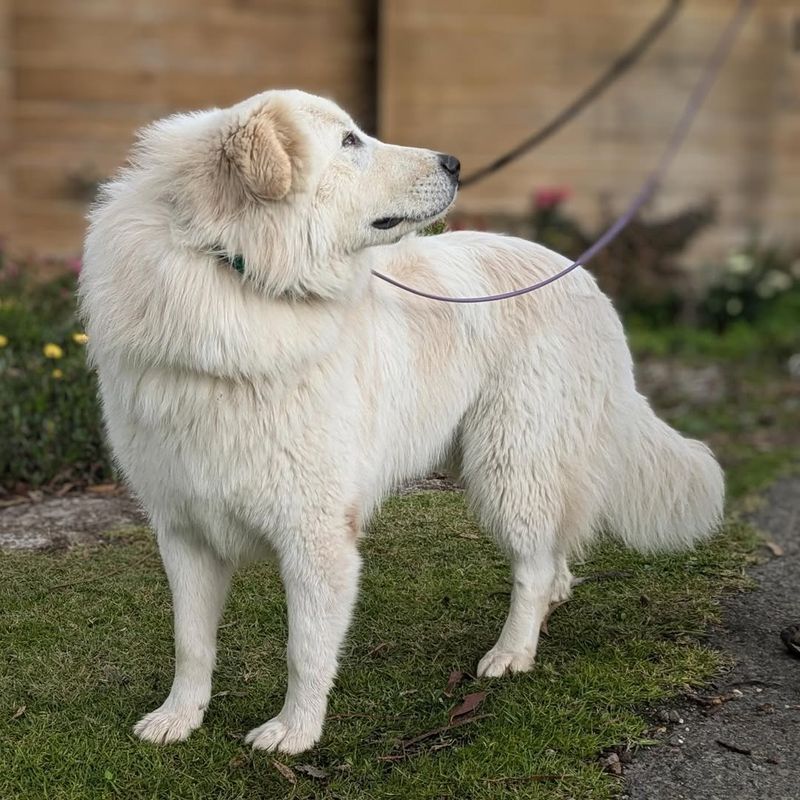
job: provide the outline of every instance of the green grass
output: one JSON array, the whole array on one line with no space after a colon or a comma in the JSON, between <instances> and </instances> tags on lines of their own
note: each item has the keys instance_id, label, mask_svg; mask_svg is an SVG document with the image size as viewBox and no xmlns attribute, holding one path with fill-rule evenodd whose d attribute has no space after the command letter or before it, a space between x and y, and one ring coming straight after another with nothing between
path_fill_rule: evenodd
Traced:
<instances>
[{"instance_id":1,"label":"green grass","mask_svg":"<svg viewBox=\"0 0 800 800\"><path fill-rule=\"evenodd\" d=\"M183 744L161 748L137 742L129 730L139 716L161 702L170 687L171 654L170 598L151 538L143 531L119 536L115 544L57 554L4 556L0 561L0 647L7 656L0 677L0 798L364 798L504 798L593 798L612 798L618 784L598 767L597 752L614 745L639 743L648 733L642 709L687 683L698 684L720 669L720 656L701 644L704 629L717 614L719 595L743 584L743 566L754 541L746 527L732 523L724 536L690 554L644 558L605 543L577 571L580 575L620 569L630 576L577 587L574 599L555 613L533 673L495 681L466 680L449 700L443 693L451 670L473 672L478 659L491 646L503 622L509 589L507 567L494 546L480 535L457 493L425 493L389 501L364 542L365 570L356 619L346 647L322 743L310 753L278 760L292 767L309 763L326 771L325 781L298 773L294 786L278 771L270 754L252 753L240 741L244 733L279 710L284 689L285 609L276 572L268 564L248 569L237 578L222 627L214 698L204 727ZM398 741L446 724L449 711L465 694L480 690L489 692L480 712L489 715L429 742L407 760L387 761L381 757L395 753Z\"/></svg>"},{"instance_id":2,"label":"green grass","mask_svg":"<svg viewBox=\"0 0 800 800\"><path fill-rule=\"evenodd\" d=\"M679 325L654 327L639 317L633 316L625 320L626 332L633 351L640 355L661 357L678 356L687 361L713 360L738 364L749 364L780 363L800 348L800 333L796 321L800 309L792 317L766 318L755 324L740 322L732 324L722 334L710 329Z\"/></svg>"}]
</instances>

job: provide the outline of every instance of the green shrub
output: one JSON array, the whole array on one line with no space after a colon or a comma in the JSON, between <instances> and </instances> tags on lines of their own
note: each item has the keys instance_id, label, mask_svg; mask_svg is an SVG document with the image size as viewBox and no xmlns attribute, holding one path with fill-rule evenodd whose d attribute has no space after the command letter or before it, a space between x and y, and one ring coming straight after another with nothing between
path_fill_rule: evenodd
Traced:
<instances>
[{"instance_id":1,"label":"green shrub","mask_svg":"<svg viewBox=\"0 0 800 800\"><path fill-rule=\"evenodd\" d=\"M20 485L34 487L50 484L95 482L109 480L114 474L105 444L95 378L86 365L82 329L75 316L74 277L70 275L42 286L17 278L0 283L0 404L3 410L0 438L0 485L7 490Z\"/></svg>"},{"instance_id":2,"label":"green shrub","mask_svg":"<svg viewBox=\"0 0 800 800\"><path fill-rule=\"evenodd\" d=\"M757 323L777 334L783 329L797 330L800 317L800 255L785 252L775 247L763 246L754 241L749 247L729 257L721 274L709 287L700 304L701 320L715 330L722 331L741 322Z\"/></svg>"},{"instance_id":3,"label":"green shrub","mask_svg":"<svg viewBox=\"0 0 800 800\"><path fill-rule=\"evenodd\" d=\"M690 282L686 270L680 263L681 256L696 238L714 222L715 215L714 203L704 203L659 217L637 215L609 245L598 253L587 266L597 280L602 290L611 296L622 315L636 315L646 318L650 325L670 325L691 314L692 297L688 290ZM541 189L534 194L529 228L533 239L571 258L577 258L605 232L612 219L608 209L604 209L604 222L596 229L589 230L563 208L570 192L562 188Z\"/></svg>"}]
</instances>

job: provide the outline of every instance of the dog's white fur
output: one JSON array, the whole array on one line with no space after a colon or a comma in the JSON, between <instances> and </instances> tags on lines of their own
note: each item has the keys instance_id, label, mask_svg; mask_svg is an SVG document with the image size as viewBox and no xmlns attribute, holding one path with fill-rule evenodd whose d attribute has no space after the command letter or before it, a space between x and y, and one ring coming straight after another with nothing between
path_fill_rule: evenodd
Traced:
<instances>
[{"instance_id":1,"label":"dog's white fur","mask_svg":"<svg viewBox=\"0 0 800 800\"><path fill-rule=\"evenodd\" d=\"M105 189L91 216L80 291L109 434L117 461L151 517L174 599L176 665L173 687L163 705L143 718L134 729L142 739L163 743L184 739L200 725L210 697L217 625L233 569L253 558L276 558L289 603L288 690L282 711L247 736L253 747L298 753L320 738L340 648L355 600L359 567L357 536L369 516L392 487L435 468L449 467L460 475L479 519L512 560L513 584L510 612L498 640L477 667L483 677L531 669L547 607L570 595L569 557L601 527L613 531L628 545L645 550L688 546L716 529L724 498L722 473L706 446L679 435L658 419L634 386L631 360L619 318L590 275L580 269L536 294L500 303L453 306L414 297L370 277L375 268L423 289L453 295L481 295L527 284L563 268L566 259L527 241L475 232L418 237L412 232L444 213L455 198L455 183L433 152L387 145L363 134L334 103L296 91L263 93L230 109L174 116L144 129L128 166ZM218 255L244 256L244 278ZM392 216L405 221L383 230L371 223Z\"/></svg>"}]
</instances>

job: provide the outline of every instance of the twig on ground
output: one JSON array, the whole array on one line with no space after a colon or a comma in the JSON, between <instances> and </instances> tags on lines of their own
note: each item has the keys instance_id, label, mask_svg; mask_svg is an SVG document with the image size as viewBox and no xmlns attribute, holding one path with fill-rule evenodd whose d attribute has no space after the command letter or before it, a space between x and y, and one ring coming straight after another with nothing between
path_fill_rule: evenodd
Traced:
<instances>
[{"instance_id":1,"label":"twig on ground","mask_svg":"<svg viewBox=\"0 0 800 800\"><path fill-rule=\"evenodd\" d=\"M46 588L45 593L55 590L67 588L72 588L86 584L109 578L127 571L133 568L140 566L157 555L152 552L148 552L147 554L131 563L112 571L89 577L81 580L52 585Z\"/></svg>"},{"instance_id":2,"label":"twig on ground","mask_svg":"<svg viewBox=\"0 0 800 800\"><path fill-rule=\"evenodd\" d=\"M402 740L399 744L401 752L378 757L378 761L397 761L404 760L416 754L416 751L409 752L408 749L424 741L449 732L454 729L491 716L490 714L483 714L481 715L469 716L464 718L456 719L451 723L429 731L407 740Z\"/></svg>"},{"instance_id":3,"label":"twig on ground","mask_svg":"<svg viewBox=\"0 0 800 800\"><path fill-rule=\"evenodd\" d=\"M539 782L563 780L566 776L557 774L534 774L526 776L505 776L494 778L487 778L481 779L487 783L512 783Z\"/></svg>"},{"instance_id":4,"label":"twig on ground","mask_svg":"<svg viewBox=\"0 0 800 800\"><path fill-rule=\"evenodd\" d=\"M586 583L626 578L632 577L633 573L626 571L606 571L608 572L598 573L591 575L579 577L573 577L571 585L573 588Z\"/></svg>"},{"instance_id":5,"label":"twig on ground","mask_svg":"<svg viewBox=\"0 0 800 800\"><path fill-rule=\"evenodd\" d=\"M716 743L725 749L738 754L747 755L752 755L752 749L743 747L717 739Z\"/></svg>"}]
</instances>

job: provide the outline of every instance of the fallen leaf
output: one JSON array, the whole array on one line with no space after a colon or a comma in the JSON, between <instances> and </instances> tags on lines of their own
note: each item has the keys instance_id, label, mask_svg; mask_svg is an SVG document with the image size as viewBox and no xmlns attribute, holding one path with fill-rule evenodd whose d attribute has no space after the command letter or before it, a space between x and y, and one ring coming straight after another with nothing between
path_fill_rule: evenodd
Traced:
<instances>
[{"instance_id":1,"label":"fallen leaf","mask_svg":"<svg viewBox=\"0 0 800 800\"><path fill-rule=\"evenodd\" d=\"M733 692L723 693L725 694L707 696L701 695L694 692L686 692L685 696L689 699L698 704L707 707L718 706L731 700L737 699L738 695Z\"/></svg>"},{"instance_id":2,"label":"fallen leaf","mask_svg":"<svg viewBox=\"0 0 800 800\"><path fill-rule=\"evenodd\" d=\"M24 715L26 711L26 705L22 705L15 711L11 718L13 720L17 719Z\"/></svg>"},{"instance_id":3,"label":"fallen leaf","mask_svg":"<svg viewBox=\"0 0 800 800\"><path fill-rule=\"evenodd\" d=\"M616 776L622 775L623 771L619 756L616 752L612 752L601 758L600 757L599 762L602 768L607 772Z\"/></svg>"},{"instance_id":4,"label":"fallen leaf","mask_svg":"<svg viewBox=\"0 0 800 800\"><path fill-rule=\"evenodd\" d=\"M272 760L273 765L280 774L291 784L296 784L297 778L293 770L288 766L274 759Z\"/></svg>"},{"instance_id":5,"label":"fallen leaf","mask_svg":"<svg viewBox=\"0 0 800 800\"><path fill-rule=\"evenodd\" d=\"M229 768L240 768L246 765L249 761L248 755L241 753L231 758L228 764Z\"/></svg>"},{"instance_id":6,"label":"fallen leaf","mask_svg":"<svg viewBox=\"0 0 800 800\"><path fill-rule=\"evenodd\" d=\"M782 557L784 554L784 549L780 545L775 542L771 541L765 541L764 546L768 548L772 553L776 557Z\"/></svg>"},{"instance_id":7,"label":"fallen leaf","mask_svg":"<svg viewBox=\"0 0 800 800\"><path fill-rule=\"evenodd\" d=\"M87 487L87 491L91 493L100 494L110 494L116 492L118 489L118 485L109 483L110 484L102 484L92 485Z\"/></svg>"},{"instance_id":8,"label":"fallen leaf","mask_svg":"<svg viewBox=\"0 0 800 800\"><path fill-rule=\"evenodd\" d=\"M328 778L328 774L326 770L320 768L310 764L305 764L294 767L296 771L305 774L314 779L323 780Z\"/></svg>"},{"instance_id":9,"label":"fallen leaf","mask_svg":"<svg viewBox=\"0 0 800 800\"><path fill-rule=\"evenodd\" d=\"M447 698L451 697L455 688L460 684L464 677L463 672L455 670L450 673L445 690L443 693Z\"/></svg>"},{"instance_id":10,"label":"fallen leaf","mask_svg":"<svg viewBox=\"0 0 800 800\"><path fill-rule=\"evenodd\" d=\"M450 712L450 721L451 723L458 718L464 717L472 714L483 702L487 696L487 692L475 692L467 695L457 707Z\"/></svg>"}]
</instances>

